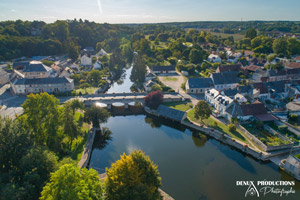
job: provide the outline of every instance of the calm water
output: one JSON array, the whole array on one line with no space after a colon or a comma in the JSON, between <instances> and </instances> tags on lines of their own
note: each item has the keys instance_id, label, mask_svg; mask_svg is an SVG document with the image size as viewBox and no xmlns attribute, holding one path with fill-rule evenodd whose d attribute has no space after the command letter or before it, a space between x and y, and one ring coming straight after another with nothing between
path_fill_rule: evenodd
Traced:
<instances>
[{"instance_id":1,"label":"calm water","mask_svg":"<svg viewBox=\"0 0 300 200\"><path fill-rule=\"evenodd\" d=\"M236 186L236 181L278 180L295 180L283 172L271 163L263 163L243 154L236 150L213 139L209 139L205 135L201 135L201 139L194 137L192 131L181 126L166 120L139 115L122 117L124 116L111 117L104 126L108 127L112 132L107 140L96 138L94 147L90 162L90 167L95 169L103 174L105 167L110 167L111 163L119 159L123 151L127 154L131 152L135 149L142 149L158 167L162 180L162 189L168 193L177 200L197 200L204 199L221 200L243 199L248 186ZM250 199L300 199L300 183L296 181L296 194L290 194L288 198L268 195L262 198L246 198Z\"/></svg>"},{"instance_id":2,"label":"calm water","mask_svg":"<svg viewBox=\"0 0 300 200\"><path fill-rule=\"evenodd\" d=\"M132 68L132 65L131 67L125 70L125 71L119 80L113 83L106 93L121 93L125 92L127 93L131 92L130 87L132 86L133 82L130 81L130 77Z\"/></svg>"}]
</instances>

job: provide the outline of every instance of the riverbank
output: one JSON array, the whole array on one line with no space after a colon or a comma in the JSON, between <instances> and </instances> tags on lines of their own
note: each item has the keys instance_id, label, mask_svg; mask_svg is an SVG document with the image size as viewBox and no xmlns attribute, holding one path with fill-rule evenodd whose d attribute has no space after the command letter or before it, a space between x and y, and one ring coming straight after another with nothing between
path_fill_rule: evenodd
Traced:
<instances>
[{"instance_id":1,"label":"riverbank","mask_svg":"<svg viewBox=\"0 0 300 200\"><path fill-rule=\"evenodd\" d=\"M247 154L255 158L256 159L264 161L268 161L272 158L288 154L290 151L290 149L281 150L270 152L268 152L262 151L257 148L253 148L248 145L248 144L234 138L220 131L215 129L193 121L191 121L187 118L183 120L180 123L185 126L192 129L197 130L208 135L221 142L237 149L242 152ZM157 110L152 110L146 107L145 106L145 111L149 114L156 116L160 116L159 115L156 111ZM296 151L300 150L300 146L297 146L292 149ZM278 166L277 162L273 162Z\"/></svg>"}]
</instances>

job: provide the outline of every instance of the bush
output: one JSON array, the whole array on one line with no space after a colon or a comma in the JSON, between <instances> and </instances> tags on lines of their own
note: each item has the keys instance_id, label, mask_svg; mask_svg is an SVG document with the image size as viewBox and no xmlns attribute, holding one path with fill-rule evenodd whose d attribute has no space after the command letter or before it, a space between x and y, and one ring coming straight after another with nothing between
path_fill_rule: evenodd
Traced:
<instances>
[{"instance_id":1,"label":"bush","mask_svg":"<svg viewBox=\"0 0 300 200\"><path fill-rule=\"evenodd\" d=\"M260 141L265 144L267 143L267 140L264 138L260 138Z\"/></svg>"},{"instance_id":2,"label":"bush","mask_svg":"<svg viewBox=\"0 0 300 200\"><path fill-rule=\"evenodd\" d=\"M283 125L278 127L279 131L286 131L288 129L287 125Z\"/></svg>"},{"instance_id":3,"label":"bush","mask_svg":"<svg viewBox=\"0 0 300 200\"><path fill-rule=\"evenodd\" d=\"M236 126L234 124L230 124L229 123L228 128L230 132L235 132L236 130Z\"/></svg>"},{"instance_id":4,"label":"bush","mask_svg":"<svg viewBox=\"0 0 300 200\"><path fill-rule=\"evenodd\" d=\"M291 114L290 116L290 120L295 121L297 120L298 116L297 114Z\"/></svg>"}]
</instances>

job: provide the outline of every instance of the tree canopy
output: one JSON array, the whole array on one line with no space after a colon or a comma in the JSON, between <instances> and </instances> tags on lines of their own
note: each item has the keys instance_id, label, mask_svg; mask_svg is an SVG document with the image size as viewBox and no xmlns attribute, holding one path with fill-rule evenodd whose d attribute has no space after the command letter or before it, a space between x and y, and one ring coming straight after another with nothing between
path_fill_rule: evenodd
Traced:
<instances>
[{"instance_id":1,"label":"tree canopy","mask_svg":"<svg viewBox=\"0 0 300 200\"><path fill-rule=\"evenodd\" d=\"M89 170L85 168L81 169L76 166L69 164L61 166L58 170L51 174L50 180L43 189L41 195L40 200L62 200L60 199L68 200L72 200L76 199L81 200L91 199L96 200L100 200L104 199L104 191L103 184L99 179L97 171L93 169L89 169Z\"/></svg>"},{"instance_id":2,"label":"tree canopy","mask_svg":"<svg viewBox=\"0 0 300 200\"><path fill-rule=\"evenodd\" d=\"M212 113L212 111L209 105L206 101L202 100L201 100L196 104L195 109L194 116L197 120L198 119L200 118L201 122L204 118L205 119L209 118Z\"/></svg>"},{"instance_id":3,"label":"tree canopy","mask_svg":"<svg viewBox=\"0 0 300 200\"><path fill-rule=\"evenodd\" d=\"M161 185L161 179L156 165L152 163L149 157L145 155L142 151L134 151L128 155L124 153L121 157L121 159L112 164L111 169L106 169L107 173L106 184L106 188L107 196L109 200L122 200L127 199L146 200L156 200L161 198L160 193L158 189Z\"/></svg>"}]
</instances>

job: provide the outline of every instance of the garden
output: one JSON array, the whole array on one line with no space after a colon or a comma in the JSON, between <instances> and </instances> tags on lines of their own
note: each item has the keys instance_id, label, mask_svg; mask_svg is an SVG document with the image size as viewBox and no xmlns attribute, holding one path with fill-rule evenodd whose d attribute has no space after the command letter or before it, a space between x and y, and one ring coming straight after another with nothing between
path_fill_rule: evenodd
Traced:
<instances>
[{"instance_id":1,"label":"garden","mask_svg":"<svg viewBox=\"0 0 300 200\"><path fill-rule=\"evenodd\" d=\"M265 129L264 130L264 126L263 122L259 121L255 121L257 122L249 124L244 124L243 127L247 130L253 135L257 138L263 143L268 146L278 146L282 145L289 144L289 141L281 139L281 138L275 135L274 135Z\"/></svg>"}]
</instances>

